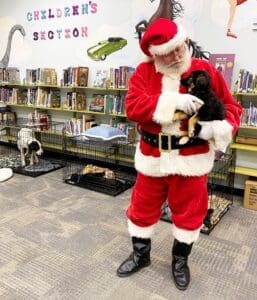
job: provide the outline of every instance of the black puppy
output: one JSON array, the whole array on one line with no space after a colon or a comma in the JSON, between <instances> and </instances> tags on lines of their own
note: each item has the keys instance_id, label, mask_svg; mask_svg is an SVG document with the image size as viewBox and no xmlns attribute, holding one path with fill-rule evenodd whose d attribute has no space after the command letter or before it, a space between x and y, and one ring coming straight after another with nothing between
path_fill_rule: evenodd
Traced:
<instances>
[{"instance_id":1,"label":"black puppy","mask_svg":"<svg viewBox=\"0 0 257 300\"><path fill-rule=\"evenodd\" d=\"M197 121L206 121L223 120L225 119L226 111L223 102L217 98L211 88L211 84L210 75L206 71L198 70L192 72L190 76L186 78L181 80L181 84L187 87L189 93L197 97L204 102L204 103L192 117L190 117L188 124L188 136L193 137L197 135L201 130L201 126Z\"/></svg>"}]
</instances>

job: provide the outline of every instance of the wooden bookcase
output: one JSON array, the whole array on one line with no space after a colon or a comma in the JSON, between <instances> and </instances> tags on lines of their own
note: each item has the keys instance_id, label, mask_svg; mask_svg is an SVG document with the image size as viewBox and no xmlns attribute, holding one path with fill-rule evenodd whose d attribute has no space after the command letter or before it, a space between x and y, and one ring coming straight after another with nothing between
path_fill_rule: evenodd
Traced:
<instances>
[{"instance_id":1,"label":"wooden bookcase","mask_svg":"<svg viewBox=\"0 0 257 300\"><path fill-rule=\"evenodd\" d=\"M117 123L131 124L127 120L124 110L115 112L115 109L111 109L110 100L108 96L125 96L127 89L123 88L106 88L90 87L68 86L62 86L37 84L29 85L15 84L1 83L0 88L8 89L11 91L22 91L19 95L24 98L13 101L13 99L0 99L0 101L5 103L11 110L16 112L18 118L21 113L25 111L28 112L32 112L35 110L45 110L51 117L51 121L58 121L58 119L81 119L83 116L87 118L93 118L97 124L106 123L113 125L117 125ZM29 101L28 98L28 92L33 90L38 91L42 90L50 93L53 91L60 93L60 107L53 107L47 103L40 102L40 106L37 100ZM85 96L85 104L82 105L83 109L77 109L77 104L70 107L63 105L67 92L74 93L83 93ZM102 111L93 111L90 105L94 99L95 95L107 96L104 101L104 106ZM118 159L133 166L133 151L128 151L129 155L126 155L126 150L124 153L119 155ZM56 135L58 140L63 136L70 136L66 132L60 129L51 134ZM60 144L50 143L45 141L47 148L52 150L59 149L60 151ZM7 130L8 135L7 140L13 143L15 138L10 135L11 130ZM41 133L42 137L46 134L43 130ZM133 142L128 146L133 148ZM74 149L74 153L76 153L76 149ZM53 142L56 139L52 139Z\"/></svg>"},{"instance_id":2,"label":"wooden bookcase","mask_svg":"<svg viewBox=\"0 0 257 300\"><path fill-rule=\"evenodd\" d=\"M257 123L250 121L245 112L242 116L242 124L240 127L238 132L235 137L233 142L230 146L231 150L235 153L237 159L240 155L240 153L243 153L249 157L254 166L252 167L245 166L243 163L236 163L235 170L235 174L253 177L257 177ZM257 94L251 93L238 93L234 95L236 99L240 102L245 111L246 112L246 109L249 109L250 105L257 107Z\"/></svg>"}]
</instances>

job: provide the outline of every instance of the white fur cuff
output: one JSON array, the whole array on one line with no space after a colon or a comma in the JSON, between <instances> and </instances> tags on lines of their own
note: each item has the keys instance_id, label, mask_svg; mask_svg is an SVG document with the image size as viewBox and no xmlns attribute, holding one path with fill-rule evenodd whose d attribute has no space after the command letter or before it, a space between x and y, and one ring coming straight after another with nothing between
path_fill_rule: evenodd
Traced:
<instances>
[{"instance_id":1,"label":"white fur cuff","mask_svg":"<svg viewBox=\"0 0 257 300\"><path fill-rule=\"evenodd\" d=\"M198 237L199 239L200 231L201 227L195 230L188 230L179 228L174 225L176 224L172 224L172 231L174 238L175 238L179 241L187 244L191 244L193 242L197 241Z\"/></svg>"},{"instance_id":2,"label":"white fur cuff","mask_svg":"<svg viewBox=\"0 0 257 300\"><path fill-rule=\"evenodd\" d=\"M150 238L152 234L154 229L154 225L153 225L146 227L142 227L138 226L133 223L128 219L128 230L129 232L131 237L134 236L134 237L143 238Z\"/></svg>"},{"instance_id":3,"label":"white fur cuff","mask_svg":"<svg viewBox=\"0 0 257 300\"><path fill-rule=\"evenodd\" d=\"M225 120L219 121L221 120L217 120L213 121L202 121L198 123L203 126L198 136L201 138L208 140L211 140L215 149L219 150L223 150L228 146L232 139L232 133L233 127Z\"/></svg>"},{"instance_id":4,"label":"white fur cuff","mask_svg":"<svg viewBox=\"0 0 257 300\"><path fill-rule=\"evenodd\" d=\"M233 127L225 120L221 121L213 121L213 128L214 144L215 148L222 151L223 149L227 147L232 140L232 133Z\"/></svg>"}]
</instances>

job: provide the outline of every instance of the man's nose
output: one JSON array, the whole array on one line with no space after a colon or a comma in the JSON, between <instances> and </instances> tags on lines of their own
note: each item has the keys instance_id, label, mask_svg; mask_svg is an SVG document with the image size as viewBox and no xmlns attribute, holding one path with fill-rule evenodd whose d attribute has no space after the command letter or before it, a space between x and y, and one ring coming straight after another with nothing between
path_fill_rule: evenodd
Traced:
<instances>
[{"instance_id":1,"label":"man's nose","mask_svg":"<svg viewBox=\"0 0 257 300\"><path fill-rule=\"evenodd\" d=\"M180 60L180 56L178 52L174 52L173 55L173 60L177 61Z\"/></svg>"}]
</instances>

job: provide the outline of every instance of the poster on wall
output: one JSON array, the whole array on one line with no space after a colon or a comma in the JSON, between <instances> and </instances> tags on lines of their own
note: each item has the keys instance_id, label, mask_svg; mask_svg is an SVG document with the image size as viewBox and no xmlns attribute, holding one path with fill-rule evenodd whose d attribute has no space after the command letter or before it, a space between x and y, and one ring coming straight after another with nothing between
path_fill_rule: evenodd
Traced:
<instances>
[{"instance_id":1,"label":"poster on wall","mask_svg":"<svg viewBox=\"0 0 257 300\"><path fill-rule=\"evenodd\" d=\"M209 61L217 70L221 72L230 90L233 87L231 87L233 71L235 59L235 54L210 54L209 57Z\"/></svg>"}]
</instances>

